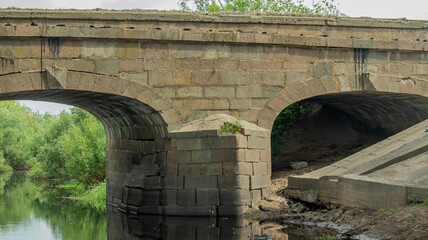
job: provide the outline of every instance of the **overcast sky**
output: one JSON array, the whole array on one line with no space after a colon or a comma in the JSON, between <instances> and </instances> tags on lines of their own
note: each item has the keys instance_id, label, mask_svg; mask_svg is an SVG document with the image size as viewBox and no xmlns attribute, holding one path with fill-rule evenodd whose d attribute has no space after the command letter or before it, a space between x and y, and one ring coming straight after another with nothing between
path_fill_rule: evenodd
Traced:
<instances>
[{"instance_id":1,"label":"overcast sky","mask_svg":"<svg viewBox=\"0 0 428 240\"><path fill-rule=\"evenodd\" d=\"M363 16L377 18L403 18L421 20L428 20L428 0L408 0L404 1L394 0L336 0L339 10L352 17L358 17ZM61 0L0 0L0 8L12 7L23 8L58 9L56 8L69 9L92 9L96 8L111 9L147 9L170 10L178 10L178 0L71 0L67 1ZM30 102L25 102L26 105L43 113L49 111L52 113L57 113L62 110L68 108L63 105L56 106L51 104L45 104L38 102ZM310 4L312 0L304 0Z\"/></svg>"}]
</instances>

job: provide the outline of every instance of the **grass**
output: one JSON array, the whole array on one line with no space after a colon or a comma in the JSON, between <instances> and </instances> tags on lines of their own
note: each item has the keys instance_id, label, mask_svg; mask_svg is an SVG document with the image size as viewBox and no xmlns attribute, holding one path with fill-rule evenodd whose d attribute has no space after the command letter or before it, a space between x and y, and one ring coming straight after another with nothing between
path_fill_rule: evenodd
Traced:
<instances>
[{"instance_id":1,"label":"grass","mask_svg":"<svg viewBox=\"0 0 428 240\"><path fill-rule=\"evenodd\" d=\"M242 130L242 126L241 124L242 118L241 118L238 116L235 122L224 122L222 126L220 127L219 132L222 133L231 133L235 134L240 132Z\"/></svg>"},{"instance_id":2,"label":"grass","mask_svg":"<svg viewBox=\"0 0 428 240\"><path fill-rule=\"evenodd\" d=\"M104 182L100 184L92 187L85 191L77 191L72 195L71 200L75 201L75 204L81 206L81 207L90 208L98 212L105 212L106 210L106 201L105 203L106 195L106 182Z\"/></svg>"},{"instance_id":3,"label":"grass","mask_svg":"<svg viewBox=\"0 0 428 240\"><path fill-rule=\"evenodd\" d=\"M428 198L426 199L425 200L423 203L424 206L427 207L428 207Z\"/></svg>"},{"instance_id":4,"label":"grass","mask_svg":"<svg viewBox=\"0 0 428 240\"><path fill-rule=\"evenodd\" d=\"M398 210L396 208L388 207L386 208L382 208L378 209L378 212L382 212L393 211Z\"/></svg>"}]
</instances>

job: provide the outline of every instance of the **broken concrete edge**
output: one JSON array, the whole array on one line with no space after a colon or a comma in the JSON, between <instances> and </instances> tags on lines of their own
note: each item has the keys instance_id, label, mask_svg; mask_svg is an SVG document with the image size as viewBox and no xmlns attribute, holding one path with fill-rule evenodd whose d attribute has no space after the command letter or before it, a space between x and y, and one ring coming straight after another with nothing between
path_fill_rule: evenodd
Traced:
<instances>
[{"instance_id":1,"label":"broken concrete edge","mask_svg":"<svg viewBox=\"0 0 428 240\"><path fill-rule=\"evenodd\" d=\"M353 175L352 174L341 176L324 176L318 179L314 178L313 179L294 176L289 178L289 185L285 192L288 197L310 203L319 203L324 205L331 204L337 204L355 207L374 209L405 206L415 202L422 202L428 198L428 187L423 187L389 181L382 179L376 179L365 176Z\"/></svg>"},{"instance_id":2,"label":"broken concrete edge","mask_svg":"<svg viewBox=\"0 0 428 240\"><path fill-rule=\"evenodd\" d=\"M95 20L122 21L147 21L170 22L196 22L219 23L249 23L266 24L289 25L339 26L354 27L389 28L416 29L423 29L428 27L428 21L421 20L395 19L377 19L365 17L355 18L331 16L311 15L285 14L274 13L264 14L221 13L197 13L173 10L174 11L142 10L137 9L123 10L116 10L96 9L86 10L66 9L60 10L7 8L5 9L0 9L0 18L5 19L20 19L24 18L33 19L68 19Z\"/></svg>"}]
</instances>

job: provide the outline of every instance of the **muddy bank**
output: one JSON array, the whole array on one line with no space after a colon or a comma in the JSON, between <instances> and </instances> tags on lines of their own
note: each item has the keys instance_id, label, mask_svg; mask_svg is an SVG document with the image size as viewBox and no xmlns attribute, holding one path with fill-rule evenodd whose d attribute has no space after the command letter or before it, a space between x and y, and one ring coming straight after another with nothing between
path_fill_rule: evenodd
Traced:
<instances>
[{"instance_id":1,"label":"muddy bank","mask_svg":"<svg viewBox=\"0 0 428 240\"><path fill-rule=\"evenodd\" d=\"M272 222L286 226L296 226L312 228L317 228L337 230L337 239L388 239L392 240L413 239L428 239L428 207L422 204L417 205L391 209L372 210L346 207L339 207L335 209L320 208L316 209L306 209L299 213L297 208L284 209L275 211L254 211L246 216L247 217L256 220L268 222Z\"/></svg>"}]
</instances>

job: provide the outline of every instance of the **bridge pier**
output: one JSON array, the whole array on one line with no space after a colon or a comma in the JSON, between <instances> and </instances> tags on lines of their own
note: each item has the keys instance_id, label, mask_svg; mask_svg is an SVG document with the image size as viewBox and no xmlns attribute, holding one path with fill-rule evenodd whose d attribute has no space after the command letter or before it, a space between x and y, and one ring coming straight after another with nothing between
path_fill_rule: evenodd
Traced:
<instances>
[{"instance_id":1,"label":"bridge pier","mask_svg":"<svg viewBox=\"0 0 428 240\"><path fill-rule=\"evenodd\" d=\"M150 170L146 165L135 165L124 181L121 199L119 203L120 207L137 213L189 216L222 216L241 215L269 192L270 186L271 165L270 160L270 131L244 121L240 121L227 115L214 115L205 119L193 121L180 129L169 133L169 138L165 145L166 157L160 165L159 174L154 169ZM225 121L234 123L238 121L242 129L236 134L218 131Z\"/></svg>"}]
</instances>

